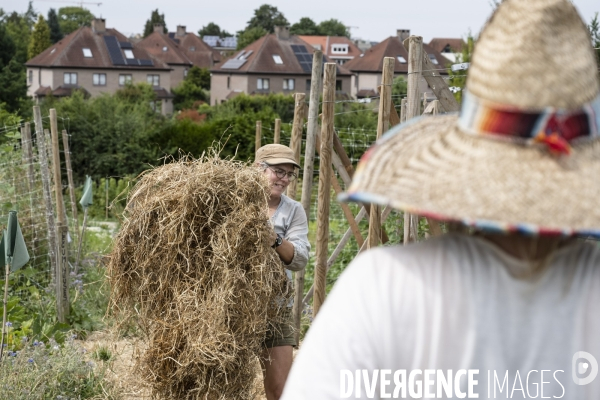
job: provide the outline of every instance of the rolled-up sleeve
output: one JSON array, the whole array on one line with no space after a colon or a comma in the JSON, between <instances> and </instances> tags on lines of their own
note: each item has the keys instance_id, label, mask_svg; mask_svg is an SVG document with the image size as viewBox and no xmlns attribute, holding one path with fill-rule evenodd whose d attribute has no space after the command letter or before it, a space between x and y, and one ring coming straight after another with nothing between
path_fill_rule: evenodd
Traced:
<instances>
[{"instance_id":1,"label":"rolled-up sleeve","mask_svg":"<svg viewBox=\"0 0 600 400\"><path fill-rule=\"evenodd\" d=\"M293 271L298 271L304 269L308 263L310 248L310 244L308 240L308 224L304 210L300 204L301 203L294 202L294 206L289 226L288 226L284 236L286 240L292 243L294 247L294 256L290 264L284 266L286 268Z\"/></svg>"}]
</instances>

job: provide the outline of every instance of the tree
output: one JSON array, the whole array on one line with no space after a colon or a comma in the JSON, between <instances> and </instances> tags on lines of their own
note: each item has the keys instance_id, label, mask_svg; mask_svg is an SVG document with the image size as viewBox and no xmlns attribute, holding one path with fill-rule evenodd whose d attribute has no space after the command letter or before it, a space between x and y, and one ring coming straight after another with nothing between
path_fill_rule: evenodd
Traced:
<instances>
[{"instance_id":1,"label":"tree","mask_svg":"<svg viewBox=\"0 0 600 400\"><path fill-rule=\"evenodd\" d=\"M46 49L52 45L50 37L50 30L43 16L40 14L37 22L34 27L34 30L32 34L28 48L28 58L31 59L42 52Z\"/></svg>"},{"instance_id":2,"label":"tree","mask_svg":"<svg viewBox=\"0 0 600 400\"><path fill-rule=\"evenodd\" d=\"M198 32L198 36L202 37L205 36L217 36L221 38L226 37L232 36L229 32L220 29L219 25L218 25L210 21L207 25L202 27Z\"/></svg>"},{"instance_id":3,"label":"tree","mask_svg":"<svg viewBox=\"0 0 600 400\"><path fill-rule=\"evenodd\" d=\"M30 26L27 18L23 15L13 12L11 15L5 18L6 33L11 37L15 45L15 56L18 61L23 64L28 60L28 48L33 24Z\"/></svg>"},{"instance_id":4,"label":"tree","mask_svg":"<svg viewBox=\"0 0 600 400\"><path fill-rule=\"evenodd\" d=\"M311 19L307 17L302 17L300 21L292 25L290 29L290 33L296 35L319 35L319 30L317 24Z\"/></svg>"},{"instance_id":5,"label":"tree","mask_svg":"<svg viewBox=\"0 0 600 400\"><path fill-rule=\"evenodd\" d=\"M93 14L88 10L84 8L78 7L63 7L58 10L58 16L60 29L63 34L67 35L83 26L91 26L91 21L95 18Z\"/></svg>"},{"instance_id":6,"label":"tree","mask_svg":"<svg viewBox=\"0 0 600 400\"><path fill-rule=\"evenodd\" d=\"M462 90L464 90L468 71L462 71L454 72L448 67L448 73L450 77L448 84L451 88L454 88L454 95L456 99L460 104L462 100ZM462 48L461 53L457 55L455 63L470 63L472 55L476 41L470 31L467 37L466 44Z\"/></svg>"},{"instance_id":7,"label":"tree","mask_svg":"<svg viewBox=\"0 0 600 400\"><path fill-rule=\"evenodd\" d=\"M199 87L206 90L210 90L210 71L206 68L202 68L195 66L188 71L187 78L186 76L185 80L190 82Z\"/></svg>"},{"instance_id":8,"label":"tree","mask_svg":"<svg viewBox=\"0 0 600 400\"><path fill-rule=\"evenodd\" d=\"M192 108L197 101L209 101L210 95L208 91L210 88L210 71L205 68L201 68L194 66L189 70L187 75L183 82L176 88L172 89L174 96L173 103L176 110L188 109Z\"/></svg>"},{"instance_id":9,"label":"tree","mask_svg":"<svg viewBox=\"0 0 600 400\"><path fill-rule=\"evenodd\" d=\"M169 33L166 25L164 13L160 14L158 9L152 11L150 19L146 21L144 29L144 37L148 36L154 32L154 24L162 24L164 33Z\"/></svg>"},{"instance_id":10,"label":"tree","mask_svg":"<svg viewBox=\"0 0 600 400\"><path fill-rule=\"evenodd\" d=\"M241 49L245 47L269 33L261 27L255 27L253 28L247 29L243 31L238 32L237 49Z\"/></svg>"},{"instance_id":11,"label":"tree","mask_svg":"<svg viewBox=\"0 0 600 400\"><path fill-rule=\"evenodd\" d=\"M596 12L594 17L591 21L589 26L588 26L593 47L595 48L597 62L600 70L600 23L598 19L599 12Z\"/></svg>"},{"instance_id":12,"label":"tree","mask_svg":"<svg viewBox=\"0 0 600 400\"><path fill-rule=\"evenodd\" d=\"M6 103L5 106L8 111L15 112L22 110L22 106L26 101L27 87L23 65L18 62L16 58L12 58L7 65L0 70L0 86L3 90L0 90L0 103Z\"/></svg>"},{"instance_id":13,"label":"tree","mask_svg":"<svg viewBox=\"0 0 600 400\"><path fill-rule=\"evenodd\" d=\"M48 12L48 21L47 21L50 31L50 36L52 43L56 43L62 39L63 35L61 31L58 17L55 9L51 8Z\"/></svg>"},{"instance_id":14,"label":"tree","mask_svg":"<svg viewBox=\"0 0 600 400\"><path fill-rule=\"evenodd\" d=\"M254 10L254 15L247 24L246 31L250 29L259 27L263 29L269 33L274 33L274 26L288 26L289 24L288 20L284 16L276 7L266 4L262 4L258 9Z\"/></svg>"},{"instance_id":15,"label":"tree","mask_svg":"<svg viewBox=\"0 0 600 400\"><path fill-rule=\"evenodd\" d=\"M392 90L392 102L398 106L401 106L402 97L406 97L407 93L407 81L403 76L399 75L393 79Z\"/></svg>"},{"instance_id":16,"label":"tree","mask_svg":"<svg viewBox=\"0 0 600 400\"><path fill-rule=\"evenodd\" d=\"M321 22L318 26L318 31L320 35L329 36L343 36L350 37L348 30L344 24L340 21L336 19L330 19Z\"/></svg>"}]
</instances>

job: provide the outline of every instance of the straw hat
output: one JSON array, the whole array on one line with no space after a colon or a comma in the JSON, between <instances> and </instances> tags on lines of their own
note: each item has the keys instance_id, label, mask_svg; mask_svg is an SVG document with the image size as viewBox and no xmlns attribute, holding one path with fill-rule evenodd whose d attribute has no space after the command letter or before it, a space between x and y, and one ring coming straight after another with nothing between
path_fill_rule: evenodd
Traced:
<instances>
[{"instance_id":1,"label":"straw hat","mask_svg":"<svg viewBox=\"0 0 600 400\"><path fill-rule=\"evenodd\" d=\"M576 233L600 236L600 104L598 71L587 29L573 5L567 0L504 0L481 34L473 56L460 115L419 118L392 129L365 154L360 162L352 184L342 199L383 204L433 218L458 221L478 228L539 234L549 233L570 235Z\"/></svg>"}]
</instances>

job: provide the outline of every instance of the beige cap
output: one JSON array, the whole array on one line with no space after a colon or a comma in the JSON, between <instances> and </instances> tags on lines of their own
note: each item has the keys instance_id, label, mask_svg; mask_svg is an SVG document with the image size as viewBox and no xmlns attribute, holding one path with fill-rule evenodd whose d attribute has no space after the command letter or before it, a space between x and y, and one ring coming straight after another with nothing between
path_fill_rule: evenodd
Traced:
<instances>
[{"instance_id":1,"label":"beige cap","mask_svg":"<svg viewBox=\"0 0 600 400\"><path fill-rule=\"evenodd\" d=\"M300 166L295 160L295 156L293 150L286 146L278 144L268 144L258 149L256 153L255 162L264 162L269 165L288 164L286 163L293 164L295 167L300 168Z\"/></svg>"}]
</instances>

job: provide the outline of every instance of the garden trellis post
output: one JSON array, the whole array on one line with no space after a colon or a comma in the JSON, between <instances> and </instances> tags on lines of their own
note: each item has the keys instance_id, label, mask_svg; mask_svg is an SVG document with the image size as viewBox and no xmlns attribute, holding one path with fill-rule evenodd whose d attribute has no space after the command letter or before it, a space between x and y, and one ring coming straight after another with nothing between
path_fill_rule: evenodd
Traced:
<instances>
[{"instance_id":1,"label":"garden trellis post","mask_svg":"<svg viewBox=\"0 0 600 400\"><path fill-rule=\"evenodd\" d=\"M79 237L78 249L77 254L75 266L75 274L77 274L78 270L81 253L82 243L85 232L87 220L88 213L88 209L93 203L93 184L90 176L86 175L86 179L84 185L83 194L80 203L84 211L83 221L81 234Z\"/></svg>"},{"instance_id":2,"label":"garden trellis post","mask_svg":"<svg viewBox=\"0 0 600 400\"><path fill-rule=\"evenodd\" d=\"M256 125L255 142L255 154L261 146L262 128L261 121L256 121Z\"/></svg>"},{"instance_id":3,"label":"garden trellis post","mask_svg":"<svg viewBox=\"0 0 600 400\"><path fill-rule=\"evenodd\" d=\"M319 171L319 183L317 211L316 259L315 272L315 293L313 305L313 316L316 316L325 299L328 250L329 220L331 189L332 157L334 129L335 97L337 63L326 63L324 71L323 98L323 112L321 134L321 145Z\"/></svg>"},{"instance_id":4,"label":"garden trellis post","mask_svg":"<svg viewBox=\"0 0 600 400\"><path fill-rule=\"evenodd\" d=\"M45 138L41 114L40 106L34 106L33 110L36 133L36 141L38 148L41 176L43 188L43 193L48 230L47 236L48 240L49 255L51 266L51 278L53 283L55 283L57 257L57 245L54 213L52 203L50 184L48 161Z\"/></svg>"},{"instance_id":5,"label":"garden trellis post","mask_svg":"<svg viewBox=\"0 0 600 400\"><path fill-rule=\"evenodd\" d=\"M295 100L294 119L293 121L292 132L290 140L290 147L294 152L295 161L300 165L300 157L302 140L302 136L304 113L305 93L296 93L294 96ZM286 192L287 196L296 201L297 187L297 180L292 180L289 184Z\"/></svg>"},{"instance_id":6,"label":"garden trellis post","mask_svg":"<svg viewBox=\"0 0 600 400\"><path fill-rule=\"evenodd\" d=\"M312 197L312 193L316 139L318 132L319 97L322 84L322 52L316 49L313 54L313 59L308 111L307 116L307 131L305 147L303 178L302 187L301 202L308 222L310 219L310 212ZM295 330L296 344L299 340L299 332L303 305L302 301L303 297L305 269L295 272L295 294L293 314Z\"/></svg>"},{"instance_id":7,"label":"garden trellis post","mask_svg":"<svg viewBox=\"0 0 600 400\"><path fill-rule=\"evenodd\" d=\"M382 83L380 87L380 95L378 119L377 132L377 140L381 137L383 133L389 129L390 109L392 102L391 93L395 61L394 57L385 57L383 61L382 79ZM369 218L369 231L367 243L367 248L372 248L378 246L381 240L381 206L372 203Z\"/></svg>"},{"instance_id":8,"label":"garden trellis post","mask_svg":"<svg viewBox=\"0 0 600 400\"><path fill-rule=\"evenodd\" d=\"M56 287L57 317L59 322L65 323L69 314L69 291L68 232L68 228L62 192L61 165L56 109L49 109L50 118L51 136L53 160L53 165L57 219L57 224L56 226L58 243L57 250Z\"/></svg>"},{"instance_id":9,"label":"garden trellis post","mask_svg":"<svg viewBox=\"0 0 600 400\"><path fill-rule=\"evenodd\" d=\"M276 144L280 144L280 140L281 124L281 119L275 119L274 132L274 138L273 143Z\"/></svg>"},{"instance_id":10,"label":"garden trellis post","mask_svg":"<svg viewBox=\"0 0 600 400\"><path fill-rule=\"evenodd\" d=\"M8 289L10 273L19 269L29 261L29 256L25 242L18 221L16 211L10 211L7 225L7 229L2 232L2 236L0 240L0 267L5 267L5 280L3 302L3 309L2 332L0 342L0 362L2 359L4 346L7 329L7 311Z\"/></svg>"},{"instance_id":11,"label":"garden trellis post","mask_svg":"<svg viewBox=\"0 0 600 400\"><path fill-rule=\"evenodd\" d=\"M74 224L77 237L80 235L78 221L78 217L74 185L72 169L71 161L71 157L68 134L66 130L62 130L63 147L65 156L65 160L69 190L70 200L72 213L72 217L76 224Z\"/></svg>"},{"instance_id":12,"label":"garden trellis post","mask_svg":"<svg viewBox=\"0 0 600 400\"><path fill-rule=\"evenodd\" d=\"M32 139L30 127L30 123L25 123L23 128L22 143L24 155L24 160L27 166L27 173L29 189L32 193L35 187L34 179L35 175L33 161L33 156Z\"/></svg>"}]
</instances>

